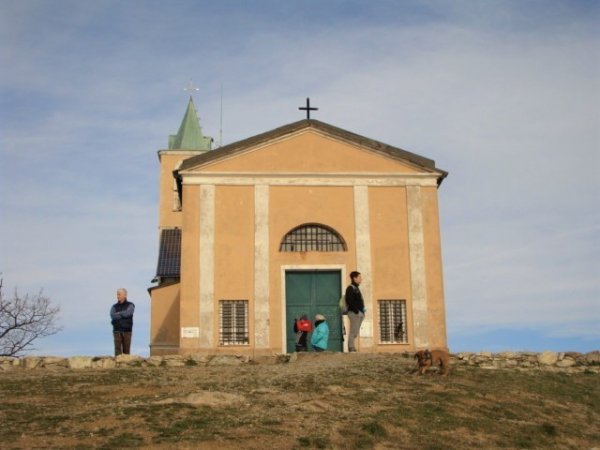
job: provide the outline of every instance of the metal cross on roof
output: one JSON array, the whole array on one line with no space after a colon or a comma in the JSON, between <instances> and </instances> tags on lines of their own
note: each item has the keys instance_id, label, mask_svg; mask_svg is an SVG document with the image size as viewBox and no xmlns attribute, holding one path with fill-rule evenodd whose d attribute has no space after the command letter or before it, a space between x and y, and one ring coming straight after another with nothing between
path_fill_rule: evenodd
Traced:
<instances>
[{"instance_id":1,"label":"metal cross on roof","mask_svg":"<svg viewBox=\"0 0 600 450\"><path fill-rule=\"evenodd\" d=\"M306 107L300 107L297 109L301 110L305 110L307 114L307 119L310 119L310 111L315 111L319 109L315 107L310 107L310 100L307 96L306 101Z\"/></svg>"}]
</instances>

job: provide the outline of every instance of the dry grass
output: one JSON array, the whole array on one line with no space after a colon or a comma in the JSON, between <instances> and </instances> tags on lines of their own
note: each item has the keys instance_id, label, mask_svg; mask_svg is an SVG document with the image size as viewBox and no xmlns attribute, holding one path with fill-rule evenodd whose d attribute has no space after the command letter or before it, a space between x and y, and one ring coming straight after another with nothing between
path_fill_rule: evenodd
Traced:
<instances>
[{"instance_id":1,"label":"dry grass","mask_svg":"<svg viewBox=\"0 0 600 450\"><path fill-rule=\"evenodd\" d=\"M508 370L492 371L468 367L456 367L448 378L432 374L421 377L412 376L413 361L400 355L307 354L290 364L223 366L195 366L176 368L143 368L75 371L17 370L0 374L0 448L110 448L295 449L309 448L378 449L556 448L575 449L600 447L600 377L596 374L577 374Z\"/></svg>"}]
</instances>

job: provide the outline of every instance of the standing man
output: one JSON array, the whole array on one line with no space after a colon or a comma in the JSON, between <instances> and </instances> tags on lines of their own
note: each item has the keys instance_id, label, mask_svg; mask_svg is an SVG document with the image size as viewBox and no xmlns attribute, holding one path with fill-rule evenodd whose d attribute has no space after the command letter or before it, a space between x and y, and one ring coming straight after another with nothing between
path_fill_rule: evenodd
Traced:
<instances>
[{"instance_id":1,"label":"standing man","mask_svg":"<svg viewBox=\"0 0 600 450\"><path fill-rule=\"evenodd\" d=\"M121 288L116 291L117 302L111 307L110 314L113 331L115 356L122 354L130 354L131 338L132 334L133 320L135 305L127 300L127 291L125 288Z\"/></svg>"},{"instance_id":2,"label":"standing man","mask_svg":"<svg viewBox=\"0 0 600 450\"><path fill-rule=\"evenodd\" d=\"M347 288L345 294L346 303L348 308L348 318L350 322L350 330L348 338L348 352L356 352L356 345L355 341L359 334L360 328L365 316L364 300L360 291L359 286L362 280L360 272L354 271L350 273L351 283Z\"/></svg>"}]
</instances>

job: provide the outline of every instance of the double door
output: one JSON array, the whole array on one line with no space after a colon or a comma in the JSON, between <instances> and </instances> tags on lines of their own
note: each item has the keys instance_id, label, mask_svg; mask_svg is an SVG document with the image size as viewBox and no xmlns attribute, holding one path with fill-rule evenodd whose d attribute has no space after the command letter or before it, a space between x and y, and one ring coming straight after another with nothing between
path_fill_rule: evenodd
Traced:
<instances>
[{"instance_id":1,"label":"double door","mask_svg":"<svg viewBox=\"0 0 600 450\"><path fill-rule=\"evenodd\" d=\"M287 331L286 335L287 353L295 352L295 334L293 330L294 318L299 317L306 314L313 323L316 314L321 314L325 316L330 330L328 347L328 351L342 351L342 330L341 317L339 309L339 300L341 296L341 272L337 270L294 270L285 272L286 316L287 320L286 327ZM309 351L311 351L310 333L308 339L309 345Z\"/></svg>"}]
</instances>

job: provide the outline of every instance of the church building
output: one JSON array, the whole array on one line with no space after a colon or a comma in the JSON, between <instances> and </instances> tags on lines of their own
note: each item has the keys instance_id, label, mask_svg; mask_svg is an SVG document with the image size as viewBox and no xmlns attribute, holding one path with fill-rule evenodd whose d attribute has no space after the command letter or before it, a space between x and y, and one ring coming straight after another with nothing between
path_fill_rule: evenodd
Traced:
<instances>
[{"instance_id":1,"label":"church building","mask_svg":"<svg viewBox=\"0 0 600 450\"><path fill-rule=\"evenodd\" d=\"M159 254L154 287L149 288L151 300L150 355L217 353L257 356L294 352L294 318L306 313L313 321L316 314L325 315L330 328L329 351L344 351L345 326L338 305L353 270L363 273L361 288L367 309L357 344L358 352L397 352L428 348L447 348L438 200L438 188L447 174L432 160L311 118L307 103L307 118L213 150L213 140L204 134L191 96L178 133L169 137L168 148L158 152L160 167L159 222Z\"/></svg>"}]
</instances>

